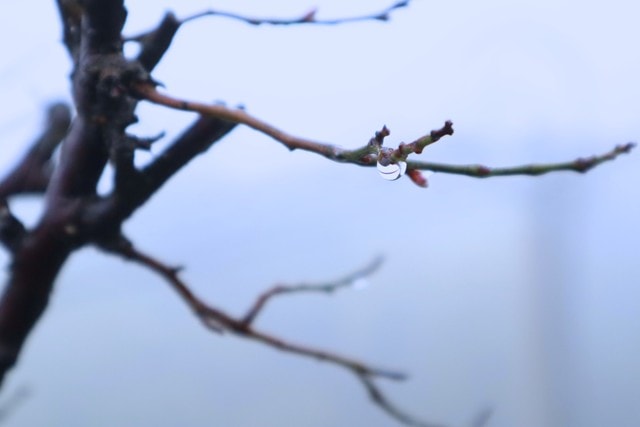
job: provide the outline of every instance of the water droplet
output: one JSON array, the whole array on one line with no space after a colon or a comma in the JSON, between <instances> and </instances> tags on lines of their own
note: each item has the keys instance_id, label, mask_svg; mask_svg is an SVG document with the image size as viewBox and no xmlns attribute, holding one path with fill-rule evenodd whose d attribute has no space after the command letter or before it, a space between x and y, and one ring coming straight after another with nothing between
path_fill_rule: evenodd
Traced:
<instances>
[{"instance_id":1,"label":"water droplet","mask_svg":"<svg viewBox=\"0 0 640 427\"><path fill-rule=\"evenodd\" d=\"M377 164L377 168L381 177L386 180L392 181L398 179L406 172L407 166L406 162L400 162L388 164L386 166L379 162Z\"/></svg>"}]
</instances>

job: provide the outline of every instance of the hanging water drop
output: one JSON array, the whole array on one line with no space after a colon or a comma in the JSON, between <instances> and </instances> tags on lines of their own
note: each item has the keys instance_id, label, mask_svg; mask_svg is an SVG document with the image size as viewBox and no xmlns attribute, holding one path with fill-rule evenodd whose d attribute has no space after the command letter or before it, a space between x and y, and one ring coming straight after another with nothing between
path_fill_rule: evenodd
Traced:
<instances>
[{"instance_id":1,"label":"hanging water drop","mask_svg":"<svg viewBox=\"0 0 640 427\"><path fill-rule=\"evenodd\" d=\"M383 179L391 181L399 179L406 172L407 166L406 162L398 161L400 162L384 165L380 162L377 163L377 168L380 175Z\"/></svg>"}]
</instances>

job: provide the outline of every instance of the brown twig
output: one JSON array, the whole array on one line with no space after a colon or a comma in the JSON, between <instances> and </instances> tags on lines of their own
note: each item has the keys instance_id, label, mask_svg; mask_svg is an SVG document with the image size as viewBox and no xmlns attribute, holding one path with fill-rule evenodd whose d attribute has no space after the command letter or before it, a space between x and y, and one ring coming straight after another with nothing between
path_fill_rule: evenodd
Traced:
<instances>
[{"instance_id":1,"label":"brown twig","mask_svg":"<svg viewBox=\"0 0 640 427\"><path fill-rule=\"evenodd\" d=\"M282 285L275 286L261 294L256 300L254 304L243 318L243 322L248 325L252 324L255 319L268 301L278 295L297 293L324 293L329 294L346 287L353 287L356 282L360 279L364 279L374 273L381 265L383 261L383 257L376 257L371 263L361 270L352 273L340 279L326 283L314 284Z\"/></svg>"},{"instance_id":2,"label":"brown twig","mask_svg":"<svg viewBox=\"0 0 640 427\"><path fill-rule=\"evenodd\" d=\"M269 136L281 143L291 150L298 149L314 152L336 161L346 161L349 152L333 145L291 135L262 120L252 116L242 109L233 109L221 104L207 104L178 99L158 92L152 83L137 83L132 88L134 94L153 103L180 110L196 112L206 116L213 117L235 123L243 124Z\"/></svg>"},{"instance_id":3,"label":"brown twig","mask_svg":"<svg viewBox=\"0 0 640 427\"><path fill-rule=\"evenodd\" d=\"M447 121L444 126L408 144L401 144L395 149L382 147L382 141L390 133L385 126L366 146L353 150L347 150L335 145L316 141L291 135L249 114L242 109L232 109L220 104L212 105L178 99L158 92L152 83L135 83L132 88L135 94L151 102L174 109L197 112L204 115L246 125L279 141L291 150L299 149L316 153L335 161L356 164L362 166L374 166L378 161L383 164L387 164L406 161L408 171L425 170L481 178L515 175L539 175L551 172L568 171L585 172L624 153L629 153L635 146L634 142L621 145L602 155L579 159L569 162L549 164L539 164L502 168L492 168L481 165L457 165L415 161L407 161L409 154L420 154L424 148L445 136L453 134L452 122ZM426 186L415 172L411 179L420 186Z\"/></svg>"},{"instance_id":4,"label":"brown twig","mask_svg":"<svg viewBox=\"0 0 640 427\"><path fill-rule=\"evenodd\" d=\"M371 273L378 267L381 261L377 260L365 268L334 282L317 285L302 285L287 287L275 288L262 294L247 315L241 318L236 318L220 310L205 303L195 295L179 277L180 269L168 266L150 256L139 251L127 240L123 238L117 244L101 247L107 251L117 254L128 260L141 264L162 276L182 298L206 327L216 332L228 331L245 338L261 342L278 350L320 360L346 369L359 378L363 383L374 403L389 415L407 425L430 427L435 425L420 421L401 410L391 403L374 382L374 378L384 378L398 381L406 379L405 375L399 372L376 368L354 359L323 350L286 341L276 336L261 331L253 327L252 320L263 307L266 301L277 294L288 292L331 292Z\"/></svg>"}]
</instances>

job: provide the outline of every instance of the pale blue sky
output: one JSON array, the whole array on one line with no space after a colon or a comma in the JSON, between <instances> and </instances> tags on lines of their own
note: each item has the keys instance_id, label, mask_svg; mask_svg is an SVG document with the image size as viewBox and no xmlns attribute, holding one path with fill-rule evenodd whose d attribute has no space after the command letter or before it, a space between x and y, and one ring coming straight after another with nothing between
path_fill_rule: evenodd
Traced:
<instances>
[{"instance_id":1,"label":"pale blue sky","mask_svg":"<svg viewBox=\"0 0 640 427\"><path fill-rule=\"evenodd\" d=\"M404 369L413 375L404 385L384 384L391 397L418 415L453 426L462 426L487 402L496 407L491 427L632 427L640 424L637 396L640 391L640 278L638 226L640 215L639 152L582 175L566 173L542 177L481 180L435 174L427 191L404 179L389 184L373 170L332 163L309 153L293 153L249 129L239 129L184 171L127 224L127 231L140 247L169 262L186 265L185 277L203 297L239 314L259 291L276 282L331 279L360 266L381 252L388 260L369 288L328 297L304 296L279 300L259 319L265 328L301 342L317 344L382 365ZM155 75L173 95L245 105L250 112L293 133L356 148L384 124L391 128L390 144L410 140L453 119L456 134L429 148L421 157L435 161L497 165L566 160L606 151L618 144L639 138L640 5L630 1L469 1L419 2L395 13L389 23L369 22L340 27L269 28L207 18L184 27ZM235 427L397 425L369 403L358 382L339 369L285 355L234 338L208 335L161 280L134 266L85 250L74 257L61 276L49 311L29 341L19 365L9 378L6 393L28 385L32 395L7 422L6 426L231 426ZM5 170L39 129L44 104L68 96L68 65L52 0L33 9L27 2L13 2L0 18L0 31L5 39L0 66L2 152L0 167ZM364 13L388 6L384 0L287 2L137 0L128 2L131 34L153 26L169 8L182 17L211 6L261 16L296 16L315 5L326 18ZM143 105L138 133L176 135L193 116ZM31 222L37 218L37 200L15 203L15 210Z\"/></svg>"}]
</instances>

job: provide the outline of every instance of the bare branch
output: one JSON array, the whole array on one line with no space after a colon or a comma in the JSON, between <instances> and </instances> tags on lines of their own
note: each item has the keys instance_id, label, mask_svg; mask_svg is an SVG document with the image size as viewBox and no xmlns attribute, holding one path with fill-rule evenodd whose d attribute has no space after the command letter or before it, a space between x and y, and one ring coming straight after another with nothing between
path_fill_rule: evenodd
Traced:
<instances>
[{"instance_id":1,"label":"bare branch","mask_svg":"<svg viewBox=\"0 0 640 427\"><path fill-rule=\"evenodd\" d=\"M400 1L380 12L368 15L344 18L320 20L316 18L317 9L313 9L297 18L289 19L250 18L239 14L211 9L189 16L181 20L176 17L172 12L167 12L158 26L153 30L133 36L125 37L124 41L132 41L140 43L141 49L137 59L147 71L151 71L159 62L170 46L176 33L183 24L203 17L214 16L237 20L253 25L298 25L302 24L331 25L371 20L386 21L390 18L390 14L395 10L409 5L410 0ZM63 13L66 9L61 8L61 12L65 26L65 42L70 45L66 38L71 38L72 25L66 23L74 21ZM71 4L78 0L65 0Z\"/></svg>"},{"instance_id":2,"label":"bare branch","mask_svg":"<svg viewBox=\"0 0 640 427\"><path fill-rule=\"evenodd\" d=\"M484 178L501 176L524 175L536 176L552 172L563 171L571 171L584 173L601 164L616 159L619 155L628 153L635 147L636 143L626 143L628 144L619 145L607 153L586 158L579 158L569 162L545 164L532 164L512 167L498 168L493 168L482 165L456 165L414 161L409 161L407 165L409 169L426 170L451 174L462 175L478 178Z\"/></svg>"},{"instance_id":3,"label":"bare branch","mask_svg":"<svg viewBox=\"0 0 640 427\"><path fill-rule=\"evenodd\" d=\"M149 32L130 39L139 42L141 49L137 59L147 71L151 71L159 62L170 46L176 33L182 24L173 13L169 12L165 16L157 28Z\"/></svg>"},{"instance_id":4,"label":"bare branch","mask_svg":"<svg viewBox=\"0 0 640 427\"><path fill-rule=\"evenodd\" d=\"M316 19L317 10L313 9L296 18L290 19L256 18L249 17L230 12L216 10L210 9L182 19L181 23L183 23L204 17L211 16L217 16L241 21L251 25L298 25L303 24L326 25L333 25L365 21L386 21L390 19L390 15L394 10L409 6L410 0L400 1L377 13L359 16L331 19Z\"/></svg>"},{"instance_id":5,"label":"bare branch","mask_svg":"<svg viewBox=\"0 0 640 427\"><path fill-rule=\"evenodd\" d=\"M74 63L76 63L78 59L78 55L81 36L81 20L84 7L81 0L57 0L58 9L63 26L63 40L68 52L72 58Z\"/></svg>"},{"instance_id":6,"label":"bare branch","mask_svg":"<svg viewBox=\"0 0 640 427\"><path fill-rule=\"evenodd\" d=\"M359 378L368 392L370 399L378 406L391 416L403 424L410 426L421 427L445 427L442 425L425 422L414 417L401 410L388 399L371 378L365 375L358 375Z\"/></svg>"},{"instance_id":7,"label":"bare branch","mask_svg":"<svg viewBox=\"0 0 640 427\"><path fill-rule=\"evenodd\" d=\"M246 125L277 140L291 150L300 149L316 153L335 161L356 164L362 166L374 166L379 162L386 165L405 161L411 180L420 186L427 187L426 179L417 171L424 170L482 178L496 176L519 175L538 175L551 172L570 170L580 172L585 172L602 163L615 159L618 155L630 152L636 144L630 143L618 146L611 151L602 155L564 163L517 166L508 168L491 168L480 165L456 165L414 161L407 161L409 154L420 154L424 148L445 136L453 134L452 122L447 121L444 126L408 144L401 144L395 149L382 147L382 142L389 132L385 126L366 146L353 150L346 150L338 146L291 135L249 114L241 109L232 109L220 104L211 105L174 98L158 92L151 83L135 83L132 88L135 94L151 102L174 109L197 112L204 115Z\"/></svg>"},{"instance_id":8,"label":"bare branch","mask_svg":"<svg viewBox=\"0 0 640 427\"><path fill-rule=\"evenodd\" d=\"M266 291L257 298L254 304L244 317L243 322L248 325L252 324L259 313L268 301L277 295L296 293L321 293L330 294L340 289L354 286L359 280L364 279L377 271L384 259L380 256L374 259L371 263L364 268L337 280L325 283L313 284L283 285L277 285Z\"/></svg>"},{"instance_id":9,"label":"bare branch","mask_svg":"<svg viewBox=\"0 0 640 427\"><path fill-rule=\"evenodd\" d=\"M140 83L131 87L135 95L154 103L175 109L196 112L206 116L246 125L275 139L291 150L300 149L317 153L336 161L346 161L359 162L354 158L354 153L360 153L359 149L351 152L333 145L293 136L247 113L242 109L233 109L221 104L206 104L177 99L161 93L156 90L153 84L147 83Z\"/></svg>"},{"instance_id":10,"label":"bare branch","mask_svg":"<svg viewBox=\"0 0 640 427\"><path fill-rule=\"evenodd\" d=\"M379 259L370 265L337 281L318 285L301 285L290 287L282 287L283 291L273 290L263 293L248 315L241 318L235 318L221 310L207 304L197 297L179 277L180 268L171 267L139 251L127 240L123 238L113 244L100 246L105 250L142 265L157 273L167 281L187 304L206 327L215 332L228 331L245 338L261 342L278 350L320 360L346 369L361 380L374 403L392 417L408 425L428 427L435 427L435 425L422 422L400 410L392 404L374 383L373 378L384 378L398 381L406 379L406 375L399 372L376 368L359 361L330 352L290 342L254 328L251 321L255 315L262 307L267 299L279 293L292 292L331 292L373 272L381 264Z\"/></svg>"}]
</instances>

